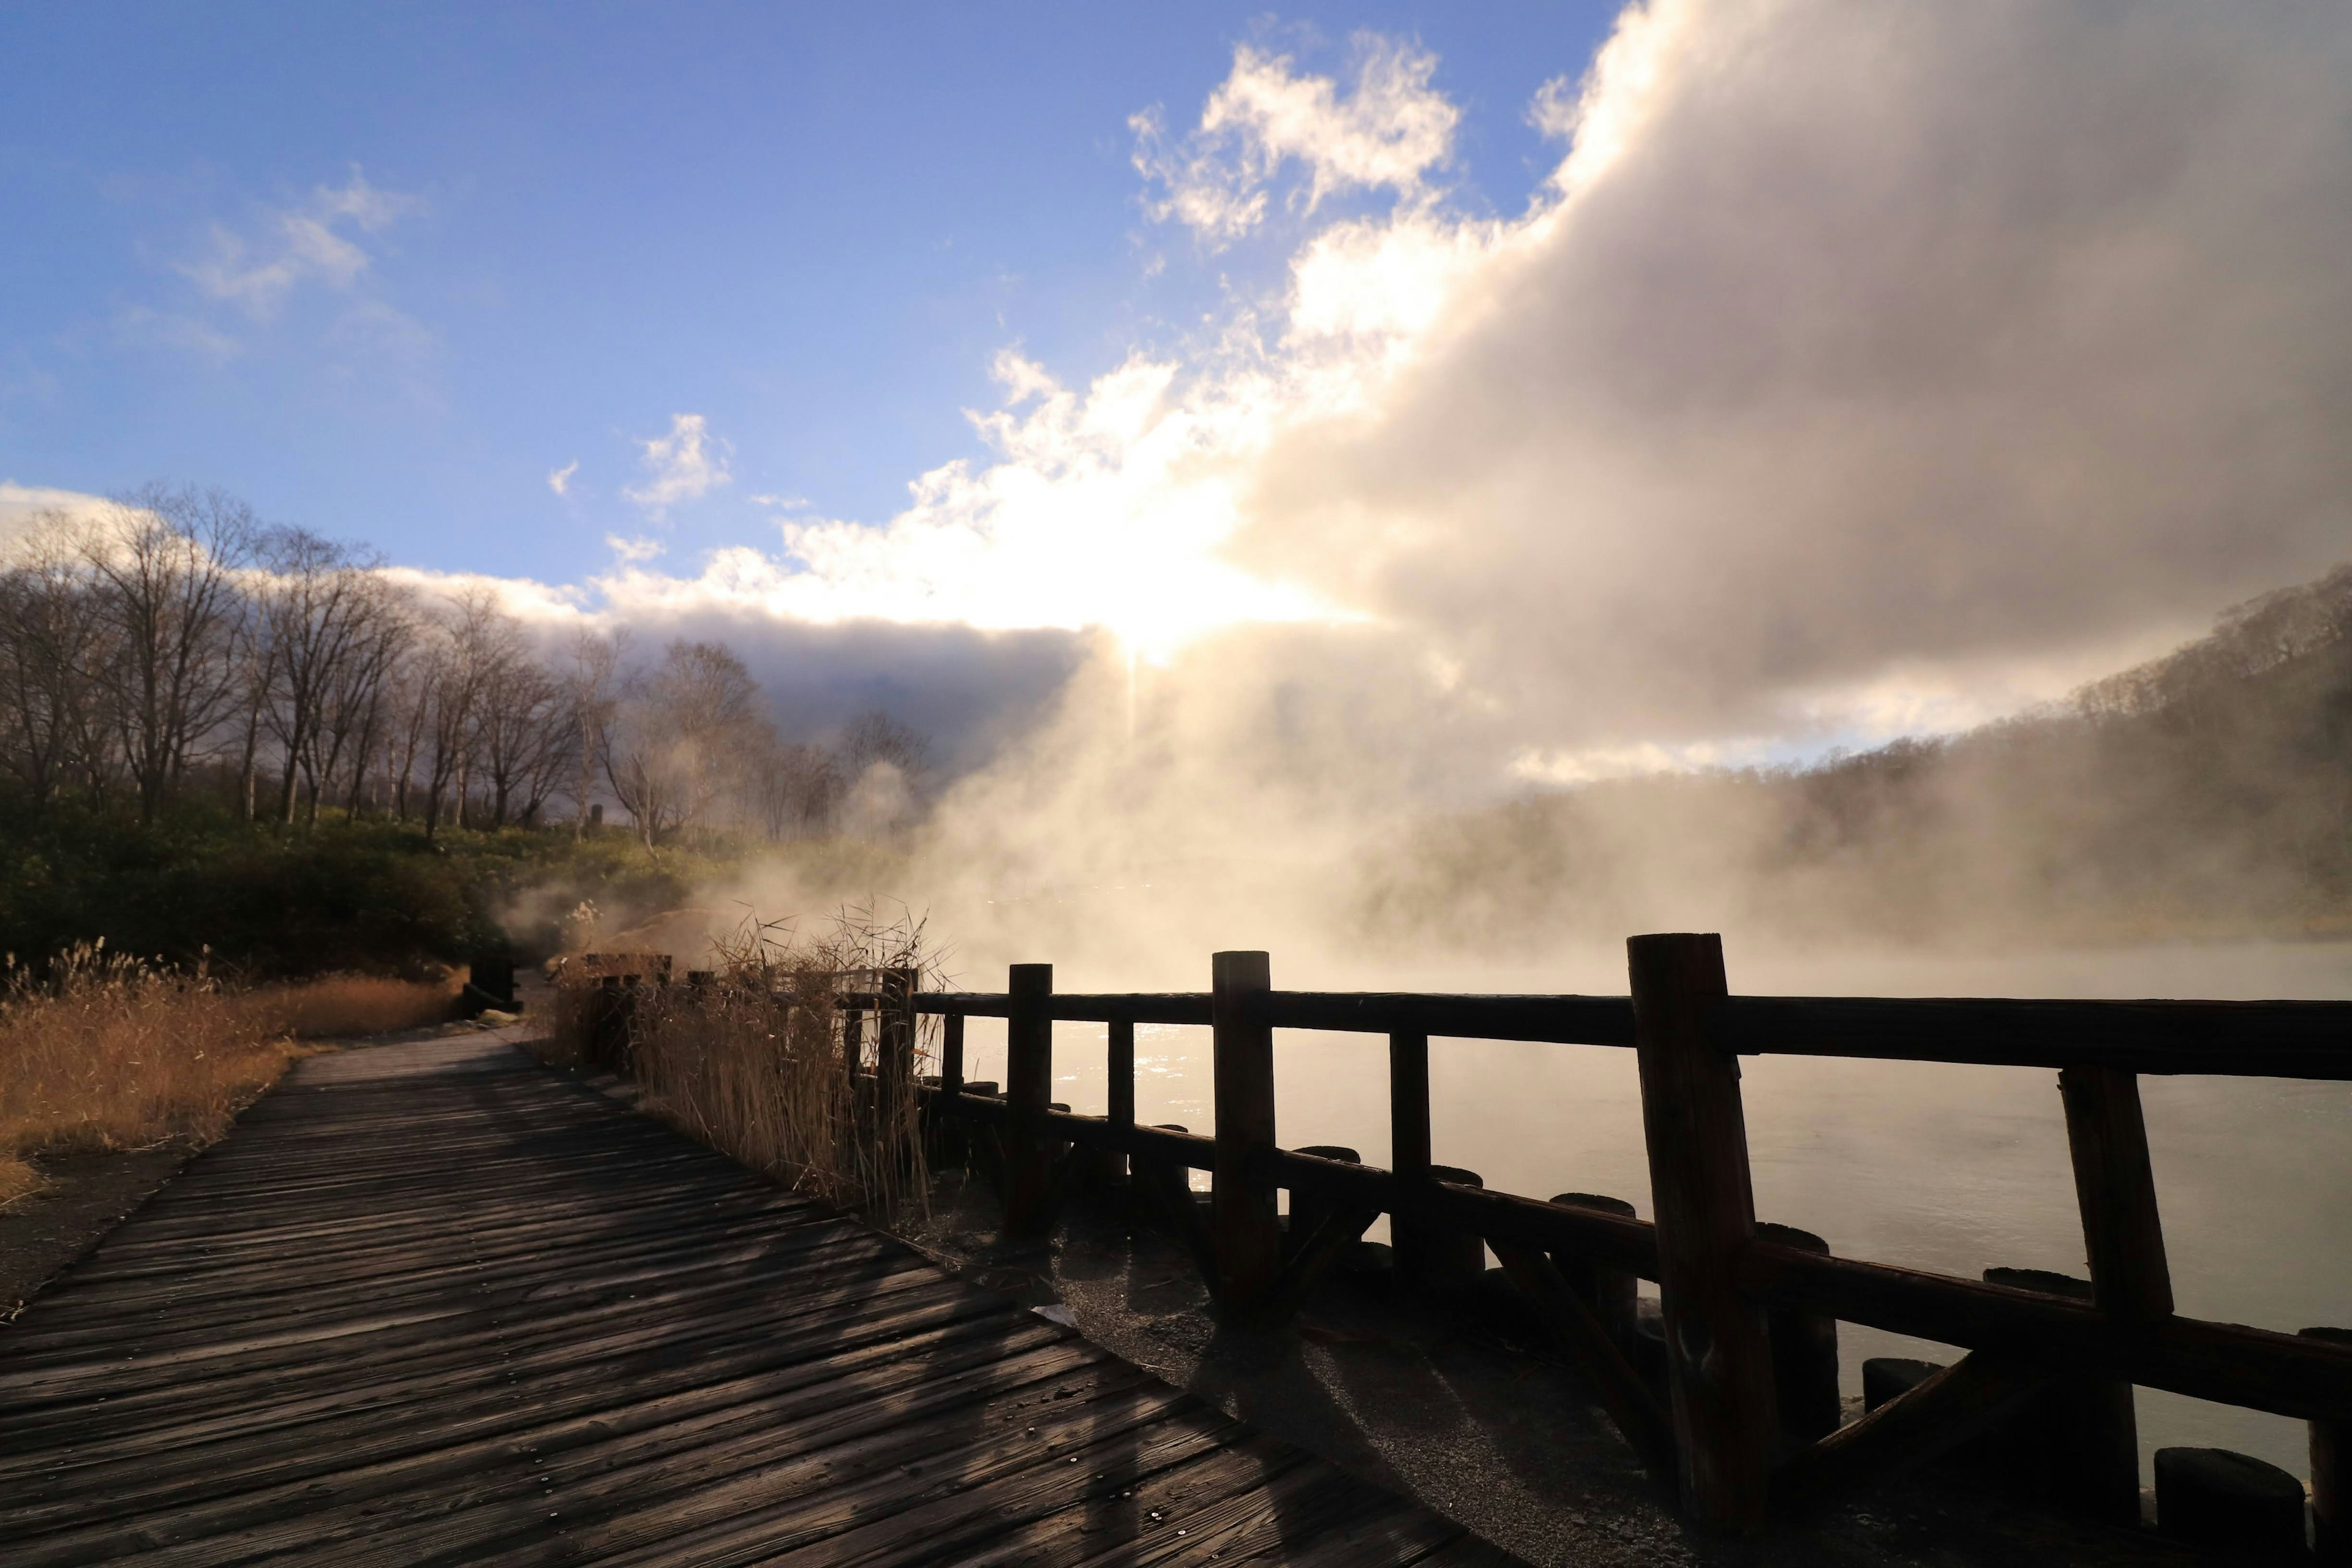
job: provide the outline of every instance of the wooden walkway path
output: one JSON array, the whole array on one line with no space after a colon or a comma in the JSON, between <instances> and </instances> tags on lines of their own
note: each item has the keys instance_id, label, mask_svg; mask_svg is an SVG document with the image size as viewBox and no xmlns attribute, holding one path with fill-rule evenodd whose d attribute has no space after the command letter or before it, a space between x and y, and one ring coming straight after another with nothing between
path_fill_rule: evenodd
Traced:
<instances>
[{"instance_id":1,"label":"wooden walkway path","mask_svg":"<svg viewBox=\"0 0 2352 1568\"><path fill-rule=\"evenodd\" d=\"M1460 1565L1509 1561L1450 1523L1247 1427L996 1295L949 1278L910 1249L792 1197L496 1041L475 1037L313 1058L0 1333L0 1560L14 1568L68 1563L646 1564L1253 1562Z\"/></svg>"}]
</instances>

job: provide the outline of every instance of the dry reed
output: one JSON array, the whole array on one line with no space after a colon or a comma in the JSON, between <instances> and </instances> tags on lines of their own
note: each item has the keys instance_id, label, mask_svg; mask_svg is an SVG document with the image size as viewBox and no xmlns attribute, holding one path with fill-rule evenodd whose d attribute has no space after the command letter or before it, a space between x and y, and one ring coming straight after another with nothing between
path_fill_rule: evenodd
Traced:
<instances>
[{"instance_id":1,"label":"dry reed","mask_svg":"<svg viewBox=\"0 0 2352 1568\"><path fill-rule=\"evenodd\" d=\"M865 1027L856 1071L845 1052L841 994L877 989L882 971L927 972L923 924L911 916L886 925L865 910L845 910L822 939L803 939L786 924L749 922L735 937L716 942L713 968L703 984L640 985L631 993L627 1068L646 1093L646 1107L690 1136L788 1186L886 1221L928 1190L915 1080L926 1048L919 1029L903 1072L881 1071L879 1028ZM596 992L576 982L558 992L554 1055L577 1061L586 1057Z\"/></svg>"},{"instance_id":2,"label":"dry reed","mask_svg":"<svg viewBox=\"0 0 2352 1568\"><path fill-rule=\"evenodd\" d=\"M24 1197L42 1184L35 1157L146 1147L174 1138L200 1144L220 1135L242 1106L274 1081L307 1040L410 1027L448 1016L451 987L352 975L245 990L226 986L202 968L177 971L87 944L68 951L38 974L10 958L0 968L0 1208Z\"/></svg>"}]
</instances>

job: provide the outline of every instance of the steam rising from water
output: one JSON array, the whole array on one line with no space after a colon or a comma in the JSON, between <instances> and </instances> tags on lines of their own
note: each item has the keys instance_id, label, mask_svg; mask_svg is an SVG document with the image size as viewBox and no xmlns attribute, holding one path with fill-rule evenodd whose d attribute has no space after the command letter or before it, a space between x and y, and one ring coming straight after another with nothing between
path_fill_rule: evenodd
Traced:
<instances>
[{"instance_id":1,"label":"steam rising from water","mask_svg":"<svg viewBox=\"0 0 2352 1568\"><path fill-rule=\"evenodd\" d=\"M2063 809L2025 853L2014 796L2064 808L2134 781L2066 761L2021 784L1998 751L1938 786L1934 856L1902 857L1864 835L1808 883L1769 856L1790 822L1769 795L1700 786L1594 796L1600 860L1552 831L1500 832L1451 858L1416 836L1434 810L1487 804L1530 784L1775 758L1993 719L2180 642L2227 603L2320 573L2352 531L2352 13L2338 5L2046 2L1855 7L1825 0L1659 0L1632 8L1586 79L1549 88L1529 111L1561 138L1561 160L1527 212L1493 218L1448 195L1457 149L1441 61L1374 39L1340 80L1244 49L1193 129L1141 121L1150 210L1181 245L1293 245L1284 289L1076 389L1008 354L1005 407L981 419L997 458L930 473L887 525L795 524L780 556L737 550L689 581L626 569L604 583L615 614L658 628L871 621L1066 630L1077 657L1049 711L943 798L893 892L929 912L966 983L992 989L1006 961L1054 960L1065 989L1201 988L1214 948L1269 948L1279 985L1623 991L1621 936L1637 929L1722 928L1739 990L2341 995L2352 983L2339 948L2210 949L1971 961L1851 957L1874 936L1999 938L2067 884ZM2080 1268L2054 1097L2036 1077L1780 1063L1753 1075L1758 1184L1770 1215L1822 1230L1840 1250L1969 1273L1995 1263ZM2186 1305L2287 1329L2342 1313L2346 1168L2335 1086L2236 1085L2150 1099ZM1517 1191L1643 1190L1629 1067L1557 1050L1474 1047L1441 1066L1439 1150ZM1298 1040L1285 1047L1285 1141L1350 1142L1383 1158L1373 1043ZM1207 1124L1196 1046L1151 1045L1143 1115ZM2294 1432L2144 1410L2144 1432L2229 1440L2292 1461ZM721 893L771 913L820 908L841 889L767 880ZM1093 1046L1072 1037L1065 1097L1089 1110ZM2235 874L2223 844L2200 873L2216 889ZM2253 1205L2256 1192L2301 1184L2307 1202ZM2245 1181L2250 1145L2275 1168Z\"/></svg>"},{"instance_id":2,"label":"steam rising from water","mask_svg":"<svg viewBox=\"0 0 2352 1568\"><path fill-rule=\"evenodd\" d=\"M1545 782L1776 757L1992 718L2179 641L2231 600L2317 573L2352 529L2352 13L2284 3L1844 7L1823 0L1661 0L1631 9L1581 84L1561 79L1529 107L1562 156L1525 213L1484 216L1452 192L1459 150L1441 60L1374 38L1335 79L1245 48L1197 121L1140 120L1150 207L1174 247L1292 247L1283 288L1077 389L1008 353L1005 407L979 419L998 458L930 473L887 525L792 524L782 554L730 551L693 580L626 568L604 583L614 614L656 631L863 621L1099 629L1047 717L950 795L906 893L974 943L1066 955L1139 984L1163 948L1312 944L1330 963L1361 951L1356 891L1422 815ZM1679 824L1640 905L1644 924L1724 917L1719 869L1749 832L1730 819Z\"/></svg>"}]
</instances>

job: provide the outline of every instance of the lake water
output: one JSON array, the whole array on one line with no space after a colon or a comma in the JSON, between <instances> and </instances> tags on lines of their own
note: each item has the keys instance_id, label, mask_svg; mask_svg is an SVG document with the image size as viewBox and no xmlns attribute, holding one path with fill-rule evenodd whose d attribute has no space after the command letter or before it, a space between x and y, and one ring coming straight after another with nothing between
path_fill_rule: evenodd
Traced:
<instances>
[{"instance_id":1,"label":"lake water","mask_svg":"<svg viewBox=\"0 0 2352 1568\"><path fill-rule=\"evenodd\" d=\"M1820 1233L1838 1254L1974 1278L1992 1265L2086 1272L2054 1072L2031 1069L1766 1057L1744 1060L1744 1089L1759 1216ZM2150 1077L2141 1086L2178 1307L2185 1314L2284 1331L2352 1323L2352 1083ZM1444 1040L1432 1042L1433 1131L1436 1161L1479 1171L1490 1187L1538 1197L1569 1190L1613 1194L1651 1213L1633 1055L1617 1048ZM2190 945L2011 958L1729 959L1734 991L1755 994L2352 998L2352 944ZM1353 1146L1373 1164L1389 1160L1385 1042L1380 1037L1280 1031L1276 1041L1281 1142ZM2307 1473L2302 1423L2143 1389L2137 1394L2143 1453L2177 1443L2231 1447ZM1213 1131L1206 1029L1143 1027L1137 1039L1138 1119ZM1277 986L1623 993L1622 971L1597 953L1539 973L1518 968L1370 975L1285 974L1277 960ZM1102 1026L1056 1025L1056 1098L1086 1112L1108 1108ZM1840 1326L1846 1393L1859 1394L1862 1360L1888 1353L1951 1360L1950 1350L1849 1324ZM968 1077L1003 1079L1002 1025L970 1023ZM1084 988L1113 988L1117 981L1088 975Z\"/></svg>"}]
</instances>

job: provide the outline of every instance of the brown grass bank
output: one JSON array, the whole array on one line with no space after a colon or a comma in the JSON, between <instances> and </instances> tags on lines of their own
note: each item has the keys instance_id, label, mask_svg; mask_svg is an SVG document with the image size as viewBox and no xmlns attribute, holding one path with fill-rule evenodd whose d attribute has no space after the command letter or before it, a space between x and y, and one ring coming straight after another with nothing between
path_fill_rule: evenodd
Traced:
<instances>
[{"instance_id":1,"label":"brown grass bank","mask_svg":"<svg viewBox=\"0 0 2352 1568\"><path fill-rule=\"evenodd\" d=\"M455 987L360 976L335 976L293 984L236 989L203 972L173 971L90 945L71 950L39 974L10 960L0 971L0 1207L38 1190L37 1156L142 1148L176 1138L200 1143L220 1136L241 1106L273 1082L308 1041L419 1026L448 1016Z\"/></svg>"}]
</instances>

